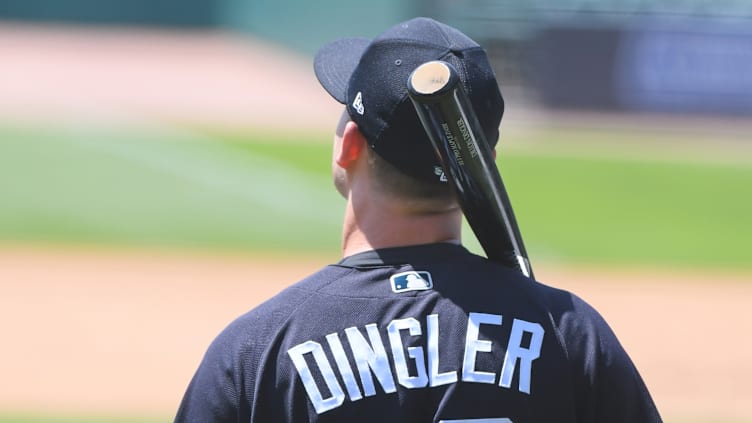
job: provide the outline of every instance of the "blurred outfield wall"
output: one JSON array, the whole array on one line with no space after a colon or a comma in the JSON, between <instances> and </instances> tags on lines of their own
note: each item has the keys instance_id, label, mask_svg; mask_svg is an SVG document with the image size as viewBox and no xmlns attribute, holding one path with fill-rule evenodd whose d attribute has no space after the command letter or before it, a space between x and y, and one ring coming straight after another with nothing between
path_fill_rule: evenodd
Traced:
<instances>
[{"instance_id":1,"label":"blurred outfield wall","mask_svg":"<svg viewBox=\"0 0 752 423\"><path fill-rule=\"evenodd\" d=\"M656 0L647 2L635 0L462 0L435 0L437 17L462 29L490 50L503 85L511 83L526 89L538 104L554 109L580 109L637 113L665 113L752 116L752 2L735 0Z\"/></svg>"},{"instance_id":2,"label":"blurred outfield wall","mask_svg":"<svg viewBox=\"0 0 752 423\"><path fill-rule=\"evenodd\" d=\"M0 0L0 19L29 21L41 23L45 22L105 25L141 25L201 29L221 28L240 31L271 40L303 53L311 54L323 43L347 34L355 36L374 36L387 27L416 15L425 9L423 0L404 1L396 0L383 0L371 2L346 2L334 0L281 0L65 0Z\"/></svg>"},{"instance_id":3,"label":"blurred outfield wall","mask_svg":"<svg viewBox=\"0 0 752 423\"><path fill-rule=\"evenodd\" d=\"M67 22L107 24L149 25L232 30L269 40L309 56L323 43L344 36L372 37L393 24L418 15L432 17L456 26L480 42L490 53L503 84L526 96L534 104L556 109L582 109L602 111L752 116L752 2L735 0L657 0L649 2L633 0L383 0L376 2L346 2L331 0L128 0L0 0L0 18L41 22Z\"/></svg>"}]
</instances>

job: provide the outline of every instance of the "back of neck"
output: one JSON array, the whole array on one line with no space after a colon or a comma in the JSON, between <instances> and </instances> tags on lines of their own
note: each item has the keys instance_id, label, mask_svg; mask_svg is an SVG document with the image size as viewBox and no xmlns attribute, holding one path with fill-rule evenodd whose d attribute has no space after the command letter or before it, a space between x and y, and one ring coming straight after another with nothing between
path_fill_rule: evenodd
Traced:
<instances>
[{"instance_id":1,"label":"back of neck","mask_svg":"<svg viewBox=\"0 0 752 423\"><path fill-rule=\"evenodd\" d=\"M395 207L388 204L376 204L372 203L359 206L353 205L353 201L348 201L343 227L342 248L343 258L360 252L377 249L443 242L459 242L461 237L462 214L458 207L435 212L411 212L403 208Z\"/></svg>"}]
</instances>

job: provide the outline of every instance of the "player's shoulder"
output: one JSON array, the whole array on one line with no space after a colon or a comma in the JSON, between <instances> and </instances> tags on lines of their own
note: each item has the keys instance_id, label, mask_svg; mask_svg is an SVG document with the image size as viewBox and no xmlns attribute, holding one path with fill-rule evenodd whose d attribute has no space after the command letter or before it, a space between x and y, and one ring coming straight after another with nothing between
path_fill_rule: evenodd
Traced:
<instances>
[{"instance_id":1,"label":"player's shoulder","mask_svg":"<svg viewBox=\"0 0 752 423\"><path fill-rule=\"evenodd\" d=\"M227 352L232 351L236 354L245 349L263 347L266 342L273 338L275 333L281 330L285 324L302 305L314 298L312 294L319 290L330 281L339 277L348 270L327 266L299 281L289 286L271 297L236 317L222 330L213 342L215 347Z\"/></svg>"},{"instance_id":2,"label":"player's shoulder","mask_svg":"<svg viewBox=\"0 0 752 423\"><path fill-rule=\"evenodd\" d=\"M292 284L256 306L238 318L234 323L239 324L250 324L254 325L260 320L265 320L268 326L273 326L275 322L287 319L290 315L304 303L311 300L316 292L320 291L333 281L347 277L348 269L344 269L333 266L325 266L319 270Z\"/></svg>"},{"instance_id":3,"label":"player's shoulder","mask_svg":"<svg viewBox=\"0 0 752 423\"><path fill-rule=\"evenodd\" d=\"M544 281L531 281L526 288L530 293L530 295L541 300L544 305L551 315L554 322L566 323L570 320L582 323L592 321L601 321L602 317L597 310L577 293L569 290L556 287Z\"/></svg>"},{"instance_id":4,"label":"player's shoulder","mask_svg":"<svg viewBox=\"0 0 752 423\"><path fill-rule=\"evenodd\" d=\"M537 281L528 284L532 295L539 299L546 309L551 321L557 332L560 341L572 356L583 357L593 353L589 348L601 345L612 345L617 349L619 343L610 325L596 308L578 294L571 291L554 287Z\"/></svg>"},{"instance_id":5,"label":"player's shoulder","mask_svg":"<svg viewBox=\"0 0 752 423\"><path fill-rule=\"evenodd\" d=\"M556 287L555 281L541 280L533 280L523 275L518 271L481 257L469 255L465 257L466 263L471 263L471 266L464 266L465 269L472 268L482 277L475 276L474 280L483 280L488 287L489 295L496 298L512 298L517 308L541 315L546 315L552 325L564 336L573 333L592 333L603 330L608 330L606 322L597 310L577 293L566 289Z\"/></svg>"},{"instance_id":6,"label":"player's shoulder","mask_svg":"<svg viewBox=\"0 0 752 423\"><path fill-rule=\"evenodd\" d=\"M569 316L575 315L587 319L598 316L598 312L576 293L555 286L555 281L534 280L525 276L519 271L472 253L458 255L459 262L445 264L451 275L463 280L471 280L473 284L462 284L462 289L481 301L485 297L494 302L502 301L506 298L511 298L519 308L528 307L531 311L549 315L554 324Z\"/></svg>"}]
</instances>

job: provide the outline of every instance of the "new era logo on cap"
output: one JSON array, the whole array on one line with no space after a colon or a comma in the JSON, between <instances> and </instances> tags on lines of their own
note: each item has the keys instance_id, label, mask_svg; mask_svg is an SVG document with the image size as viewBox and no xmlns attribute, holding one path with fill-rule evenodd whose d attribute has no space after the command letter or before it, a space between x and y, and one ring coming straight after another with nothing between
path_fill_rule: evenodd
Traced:
<instances>
[{"instance_id":1,"label":"new era logo on cap","mask_svg":"<svg viewBox=\"0 0 752 423\"><path fill-rule=\"evenodd\" d=\"M353 102L353 107L357 112L358 114L363 115L364 113L364 108L362 100L362 93L358 92Z\"/></svg>"},{"instance_id":2,"label":"new era logo on cap","mask_svg":"<svg viewBox=\"0 0 752 423\"><path fill-rule=\"evenodd\" d=\"M390 277L391 287L393 292L398 293L421 290L433 289L433 286L430 272L422 271L409 271L396 274Z\"/></svg>"}]
</instances>

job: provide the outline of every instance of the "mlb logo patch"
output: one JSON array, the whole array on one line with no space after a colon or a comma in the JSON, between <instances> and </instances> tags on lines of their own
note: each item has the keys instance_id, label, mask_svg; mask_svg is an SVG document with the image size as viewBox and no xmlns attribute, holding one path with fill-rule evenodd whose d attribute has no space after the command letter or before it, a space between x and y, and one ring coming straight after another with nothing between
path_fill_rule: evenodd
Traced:
<instances>
[{"instance_id":1,"label":"mlb logo patch","mask_svg":"<svg viewBox=\"0 0 752 423\"><path fill-rule=\"evenodd\" d=\"M425 271L410 271L396 274L390 277L391 287L393 292L398 293L413 291L432 289L433 285L430 273Z\"/></svg>"}]
</instances>

